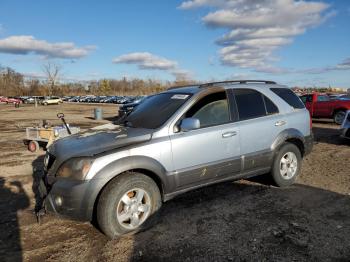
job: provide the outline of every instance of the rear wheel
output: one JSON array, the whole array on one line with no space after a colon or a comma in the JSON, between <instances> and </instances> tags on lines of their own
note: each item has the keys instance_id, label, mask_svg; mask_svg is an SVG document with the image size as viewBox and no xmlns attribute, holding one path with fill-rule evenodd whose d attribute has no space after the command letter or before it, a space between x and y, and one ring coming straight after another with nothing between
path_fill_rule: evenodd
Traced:
<instances>
[{"instance_id":1,"label":"rear wheel","mask_svg":"<svg viewBox=\"0 0 350 262\"><path fill-rule=\"evenodd\" d=\"M344 110L340 110L336 112L335 111L334 118L334 122L339 125L341 125L342 124L345 117L346 113Z\"/></svg>"},{"instance_id":2,"label":"rear wheel","mask_svg":"<svg viewBox=\"0 0 350 262\"><path fill-rule=\"evenodd\" d=\"M295 181L300 172L302 159L300 151L298 147L290 143L285 143L281 148L275 158L273 165L271 174L274 181L277 186L282 187L292 185Z\"/></svg>"},{"instance_id":3,"label":"rear wheel","mask_svg":"<svg viewBox=\"0 0 350 262\"><path fill-rule=\"evenodd\" d=\"M161 206L161 197L159 189L156 183L149 177L137 172L126 172L110 182L102 192L97 207L97 221L102 231L111 238L115 238L122 235L130 233L135 233L148 227L155 223L158 217L158 211Z\"/></svg>"}]
</instances>

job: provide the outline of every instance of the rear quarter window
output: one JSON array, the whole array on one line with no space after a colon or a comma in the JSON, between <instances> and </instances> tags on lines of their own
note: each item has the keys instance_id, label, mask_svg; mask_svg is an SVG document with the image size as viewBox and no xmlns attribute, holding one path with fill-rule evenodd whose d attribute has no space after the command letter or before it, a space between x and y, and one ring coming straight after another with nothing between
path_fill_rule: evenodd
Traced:
<instances>
[{"instance_id":1,"label":"rear quarter window","mask_svg":"<svg viewBox=\"0 0 350 262\"><path fill-rule=\"evenodd\" d=\"M265 104L264 98L261 93L255 90L251 89L234 89L233 93L234 92L237 108L239 115L239 120L242 120L240 121L256 118L265 116L267 114Z\"/></svg>"},{"instance_id":2,"label":"rear quarter window","mask_svg":"<svg viewBox=\"0 0 350 262\"><path fill-rule=\"evenodd\" d=\"M271 88L270 90L280 97L281 98L287 103L291 106L296 109L301 109L305 108L304 104L296 94L291 90L287 88Z\"/></svg>"}]
</instances>

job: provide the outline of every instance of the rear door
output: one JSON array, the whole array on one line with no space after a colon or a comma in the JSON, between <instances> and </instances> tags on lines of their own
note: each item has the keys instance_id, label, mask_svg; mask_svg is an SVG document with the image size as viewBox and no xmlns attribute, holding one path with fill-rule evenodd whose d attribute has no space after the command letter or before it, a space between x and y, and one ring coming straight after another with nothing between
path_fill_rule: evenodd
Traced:
<instances>
[{"instance_id":1,"label":"rear door","mask_svg":"<svg viewBox=\"0 0 350 262\"><path fill-rule=\"evenodd\" d=\"M244 171L248 171L258 169L270 167L272 162L272 153L270 148L277 136L286 126L287 122L283 115L279 114L279 108L266 96L254 89L234 89L234 94L239 116L240 134L240 142L241 152L244 164Z\"/></svg>"}]
</instances>

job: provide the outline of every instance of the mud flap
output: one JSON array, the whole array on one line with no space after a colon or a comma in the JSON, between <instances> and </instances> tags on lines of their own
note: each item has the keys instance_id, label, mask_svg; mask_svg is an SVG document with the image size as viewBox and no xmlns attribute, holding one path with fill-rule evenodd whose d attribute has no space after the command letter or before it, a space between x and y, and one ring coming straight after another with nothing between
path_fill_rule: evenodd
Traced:
<instances>
[{"instance_id":1,"label":"mud flap","mask_svg":"<svg viewBox=\"0 0 350 262\"><path fill-rule=\"evenodd\" d=\"M45 202L48 192L47 188L43 179L45 179L43 178L41 179L40 180L39 187L40 197L39 201L36 206L35 211L36 218L39 225L41 224L42 218L46 213Z\"/></svg>"}]
</instances>

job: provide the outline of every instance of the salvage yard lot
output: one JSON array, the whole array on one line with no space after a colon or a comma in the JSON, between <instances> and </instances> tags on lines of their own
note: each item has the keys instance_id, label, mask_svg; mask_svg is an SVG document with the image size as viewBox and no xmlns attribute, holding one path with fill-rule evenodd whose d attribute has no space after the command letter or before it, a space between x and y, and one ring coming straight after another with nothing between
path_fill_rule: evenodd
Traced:
<instances>
[{"instance_id":1,"label":"salvage yard lot","mask_svg":"<svg viewBox=\"0 0 350 262\"><path fill-rule=\"evenodd\" d=\"M109 240L90 224L60 219L51 215L44 217L42 224L37 224L33 212L35 204L33 176L41 168L43 151L33 154L27 151L21 140L25 137L25 127L39 124L44 118L54 124L61 124L55 115L62 111L66 116L66 121L83 129L113 121L117 111L117 105L98 105L103 108L105 120L99 121L92 120L93 110L97 105L67 104L44 107L40 106L26 105L16 108L12 105L0 104L0 215L0 261L16 261L22 259L26 261L122 261L135 260L154 261L161 260L184 261L224 260L297 261L331 260L346 261L350 260L350 143L340 140L338 126L326 121L318 121L313 124L315 139L314 151L304 161L301 175L294 186L282 189L269 186L266 180L258 179L223 183L190 192L164 204L160 222L151 229L133 236L127 236L117 240Z\"/></svg>"}]
</instances>

